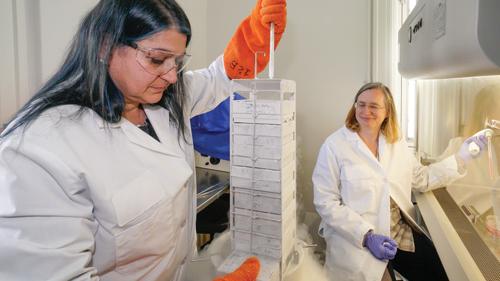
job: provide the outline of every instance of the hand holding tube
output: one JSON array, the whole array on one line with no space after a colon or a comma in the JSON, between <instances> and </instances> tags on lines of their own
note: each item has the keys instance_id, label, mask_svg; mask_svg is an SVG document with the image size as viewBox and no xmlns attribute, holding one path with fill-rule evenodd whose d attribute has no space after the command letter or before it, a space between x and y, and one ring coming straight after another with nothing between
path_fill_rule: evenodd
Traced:
<instances>
[{"instance_id":1,"label":"hand holding tube","mask_svg":"<svg viewBox=\"0 0 500 281\"><path fill-rule=\"evenodd\" d=\"M241 22L226 48L224 52L224 64L226 72L229 78L234 79L253 78L255 73L259 73L264 70L269 60L270 32L270 23L274 23L275 28L274 33L274 43L275 49L278 44L286 27L286 18L287 14L286 5L286 0L258 0L251 14ZM256 72L254 62L255 55L260 52L268 55L257 57Z\"/></svg>"},{"instance_id":2,"label":"hand holding tube","mask_svg":"<svg viewBox=\"0 0 500 281\"><path fill-rule=\"evenodd\" d=\"M479 156L482 151L483 151L487 144L487 138L492 136L494 132L490 129L485 129L478 132L464 141L456 155L466 163L475 158Z\"/></svg>"},{"instance_id":3,"label":"hand holding tube","mask_svg":"<svg viewBox=\"0 0 500 281\"><path fill-rule=\"evenodd\" d=\"M286 17L287 13L286 8L286 0L262 0L260 4L260 12L259 10L260 18L260 22L264 28L269 29L270 23L274 23L275 27L275 33L280 34L284 32L286 25ZM255 9L259 9L258 5ZM256 4L259 5L259 3Z\"/></svg>"}]
</instances>

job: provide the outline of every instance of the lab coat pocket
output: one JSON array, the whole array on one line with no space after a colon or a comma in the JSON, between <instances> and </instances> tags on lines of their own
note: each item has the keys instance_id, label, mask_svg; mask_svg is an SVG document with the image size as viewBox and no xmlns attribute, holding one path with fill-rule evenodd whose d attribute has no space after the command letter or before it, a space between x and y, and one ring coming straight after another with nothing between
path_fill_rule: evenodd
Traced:
<instances>
[{"instance_id":1,"label":"lab coat pocket","mask_svg":"<svg viewBox=\"0 0 500 281\"><path fill-rule=\"evenodd\" d=\"M376 212L376 206L375 206L377 198L375 180L372 170L364 165L351 165L343 167L340 178L341 180L341 195L343 203L359 214L362 215L369 212Z\"/></svg>"},{"instance_id":2,"label":"lab coat pocket","mask_svg":"<svg viewBox=\"0 0 500 281\"><path fill-rule=\"evenodd\" d=\"M158 261L161 256L167 255L169 251L172 251L174 245L172 220L173 222L172 199L168 195L161 183L151 172L147 171L123 188L118 191L112 198L112 203L115 209L118 227L118 231L115 235L116 259L116 271L123 273L131 273L143 270L148 267L152 266Z\"/></svg>"}]
</instances>

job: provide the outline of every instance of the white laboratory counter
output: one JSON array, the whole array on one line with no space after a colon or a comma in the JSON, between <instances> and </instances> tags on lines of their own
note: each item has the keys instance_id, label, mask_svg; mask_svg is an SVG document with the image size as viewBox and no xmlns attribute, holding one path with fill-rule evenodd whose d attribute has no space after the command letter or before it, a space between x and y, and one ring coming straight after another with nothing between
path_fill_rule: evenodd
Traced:
<instances>
[{"instance_id":1,"label":"white laboratory counter","mask_svg":"<svg viewBox=\"0 0 500 281\"><path fill-rule=\"evenodd\" d=\"M497 259L485 243L468 218L462 211L444 187L431 192L421 193L415 193L415 197L420 211L431 236L450 281L486 281L500 280L500 265Z\"/></svg>"},{"instance_id":2,"label":"white laboratory counter","mask_svg":"<svg viewBox=\"0 0 500 281\"><path fill-rule=\"evenodd\" d=\"M197 191L197 211L198 213L204 209L213 202L221 196L221 195L229 190L229 173L227 172L214 170L210 169L200 168L196 167Z\"/></svg>"}]
</instances>

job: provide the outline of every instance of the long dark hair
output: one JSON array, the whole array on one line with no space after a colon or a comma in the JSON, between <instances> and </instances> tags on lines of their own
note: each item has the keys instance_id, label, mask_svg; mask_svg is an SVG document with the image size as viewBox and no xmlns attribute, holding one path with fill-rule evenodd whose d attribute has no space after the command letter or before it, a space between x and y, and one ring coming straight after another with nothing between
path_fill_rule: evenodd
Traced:
<instances>
[{"instance_id":1,"label":"long dark hair","mask_svg":"<svg viewBox=\"0 0 500 281\"><path fill-rule=\"evenodd\" d=\"M112 81L108 73L108 61L112 50L116 47L144 39L156 33L166 29L174 29L187 36L187 46L191 38L191 28L188 18L180 6L173 0L101 0L85 17L81 23L72 43L64 63L56 73L15 115L9 122L7 128L0 136L0 140L21 126L28 125L44 111L55 106L72 104L81 106L81 111L85 108L90 108L102 117L106 122L115 123L120 121L124 106L124 98ZM170 86L165 90L161 99L157 104L169 110L172 122L178 129L179 135L186 139L184 113L185 94L183 73L179 73L177 83Z\"/></svg>"}]
</instances>

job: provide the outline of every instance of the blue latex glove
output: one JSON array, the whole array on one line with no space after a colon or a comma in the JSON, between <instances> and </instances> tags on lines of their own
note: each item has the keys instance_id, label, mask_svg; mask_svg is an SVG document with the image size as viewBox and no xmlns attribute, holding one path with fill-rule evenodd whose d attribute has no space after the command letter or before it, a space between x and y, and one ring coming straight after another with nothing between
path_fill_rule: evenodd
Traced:
<instances>
[{"instance_id":1,"label":"blue latex glove","mask_svg":"<svg viewBox=\"0 0 500 281\"><path fill-rule=\"evenodd\" d=\"M472 159L478 157L485 148L487 144L487 138L488 134L492 134L491 129L487 129L480 131L465 140L456 155L466 163Z\"/></svg>"},{"instance_id":2,"label":"blue latex glove","mask_svg":"<svg viewBox=\"0 0 500 281\"><path fill-rule=\"evenodd\" d=\"M396 254L397 250L397 243L392 239L384 235L374 234L371 231L367 233L365 240L365 246L369 249L373 256L380 260L390 260L394 258Z\"/></svg>"}]
</instances>

